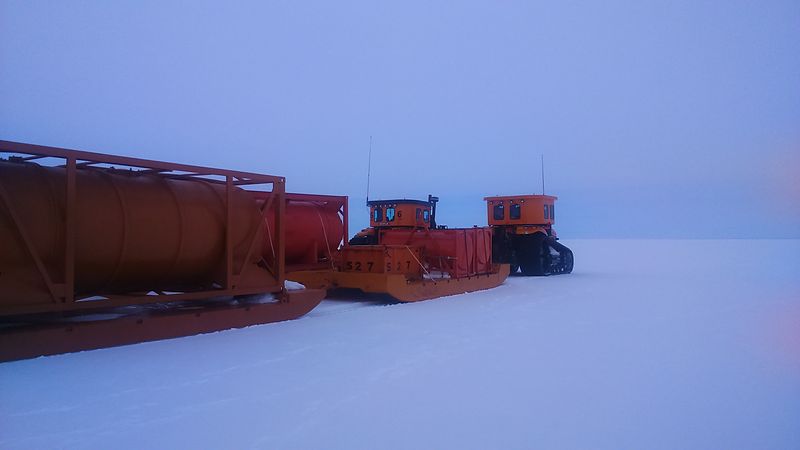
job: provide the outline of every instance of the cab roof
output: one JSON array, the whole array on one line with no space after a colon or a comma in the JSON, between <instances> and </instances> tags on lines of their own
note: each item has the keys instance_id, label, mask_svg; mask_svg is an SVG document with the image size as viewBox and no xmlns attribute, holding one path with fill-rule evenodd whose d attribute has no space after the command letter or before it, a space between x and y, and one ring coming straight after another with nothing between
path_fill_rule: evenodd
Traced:
<instances>
[{"instance_id":1,"label":"cab roof","mask_svg":"<svg viewBox=\"0 0 800 450\"><path fill-rule=\"evenodd\" d=\"M551 199L555 200L559 197L555 196L538 194L525 194L521 195L512 195L494 196L490 196L484 197L485 201L495 200L499 200L530 199Z\"/></svg>"},{"instance_id":2,"label":"cab roof","mask_svg":"<svg viewBox=\"0 0 800 450\"><path fill-rule=\"evenodd\" d=\"M389 204L396 204L401 203L410 204L414 204L426 206L430 206L432 204L427 201L416 200L412 199L389 199L387 200L378 200L368 201L367 204L369 206L377 206Z\"/></svg>"}]
</instances>

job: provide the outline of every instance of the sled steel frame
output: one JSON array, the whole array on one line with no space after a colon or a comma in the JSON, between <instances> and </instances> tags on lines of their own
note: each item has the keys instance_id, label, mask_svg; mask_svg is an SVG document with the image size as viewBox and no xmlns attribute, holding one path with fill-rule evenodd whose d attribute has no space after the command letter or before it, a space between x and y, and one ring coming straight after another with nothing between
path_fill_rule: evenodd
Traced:
<instances>
[{"instance_id":1,"label":"sled steel frame","mask_svg":"<svg viewBox=\"0 0 800 450\"><path fill-rule=\"evenodd\" d=\"M59 274L49 273L13 206L12 200L0 181L0 199L6 206L24 246L34 262L52 298L52 303L39 305L6 307L0 308L0 317L14 315L87 309L95 309L121 306L203 299L214 297L283 292L285 277L285 177L150 160L0 140L0 157L8 156L8 160L22 163L50 158L62 159L64 163L56 166L66 169L66 192L64 229L65 241L63 256L64 271ZM154 174L171 179L193 179L225 186L226 203L225 234L225 284L219 288L168 294L161 291L149 296L147 292L133 292L122 294L96 294L102 298L90 301L80 301L89 297L76 298L75 287L76 210L76 172L87 168L127 170L145 174ZM235 268L233 263L232 226L233 222L232 199L235 186L271 185L270 198L277 201L274 211L275 226L276 256L269 270L275 278L274 284L243 289L235 287L249 257L257 249L251 248L241 268ZM288 296L282 296L280 301L288 301Z\"/></svg>"}]
</instances>

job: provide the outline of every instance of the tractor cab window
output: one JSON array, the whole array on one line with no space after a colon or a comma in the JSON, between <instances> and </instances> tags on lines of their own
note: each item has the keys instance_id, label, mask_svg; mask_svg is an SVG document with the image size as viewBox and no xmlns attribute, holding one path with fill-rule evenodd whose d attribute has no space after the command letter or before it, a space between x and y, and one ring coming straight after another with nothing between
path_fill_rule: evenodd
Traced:
<instances>
[{"instance_id":1,"label":"tractor cab window","mask_svg":"<svg viewBox=\"0 0 800 450\"><path fill-rule=\"evenodd\" d=\"M510 210L509 215L510 215L510 219L515 220L517 220L521 218L521 205L517 203L518 204L513 204L510 206Z\"/></svg>"},{"instance_id":2,"label":"tractor cab window","mask_svg":"<svg viewBox=\"0 0 800 450\"><path fill-rule=\"evenodd\" d=\"M387 221L394 221L395 217L395 209L394 207L390 207L386 209L386 217Z\"/></svg>"},{"instance_id":3,"label":"tractor cab window","mask_svg":"<svg viewBox=\"0 0 800 450\"><path fill-rule=\"evenodd\" d=\"M429 210L424 210L423 213L423 221L427 223L427 221L428 223L430 218L430 214Z\"/></svg>"},{"instance_id":4,"label":"tractor cab window","mask_svg":"<svg viewBox=\"0 0 800 450\"><path fill-rule=\"evenodd\" d=\"M544 207L544 219L549 219L549 209L547 204L545 204Z\"/></svg>"},{"instance_id":5,"label":"tractor cab window","mask_svg":"<svg viewBox=\"0 0 800 450\"><path fill-rule=\"evenodd\" d=\"M422 219L422 210L421 208L417 208L416 211L416 222L420 222Z\"/></svg>"},{"instance_id":6,"label":"tractor cab window","mask_svg":"<svg viewBox=\"0 0 800 450\"><path fill-rule=\"evenodd\" d=\"M505 219L504 205L502 203L498 203L500 204L495 205L493 210L493 214L494 220L501 220Z\"/></svg>"},{"instance_id":7,"label":"tractor cab window","mask_svg":"<svg viewBox=\"0 0 800 450\"><path fill-rule=\"evenodd\" d=\"M550 207L550 219L553 220L554 220L555 216L554 215L554 204L551 204Z\"/></svg>"},{"instance_id":8,"label":"tractor cab window","mask_svg":"<svg viewBox=\"0 0 800 450\"><path fill-rule=\"evenodd\" d=\"M378 206L375 206L373 210L373 221L376 222L381 222L383 219L383 215L382 208Z\"/></svg>"}]
</instances>

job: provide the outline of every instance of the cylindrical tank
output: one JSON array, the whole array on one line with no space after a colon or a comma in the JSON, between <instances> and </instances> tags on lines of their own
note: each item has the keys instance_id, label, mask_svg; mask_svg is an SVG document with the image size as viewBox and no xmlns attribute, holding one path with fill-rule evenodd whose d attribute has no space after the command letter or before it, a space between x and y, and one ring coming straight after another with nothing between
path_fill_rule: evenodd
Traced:
<instances>
[{"instance_id":1,"label":"cylindrical tank","mask_svg":"<svg viewBox=\"0 0 800 450\"><path fill-rule=\"evenodd\" d=\"M224 285L226 216L226 186L200 180L172 179L152 173L89 167L76 170L75 221L75 290L79 295L157 290L174 291L209 289L215 284ZM43 262L54 284L64 283L66 199L66 169L56 167L46 167L27 162L0 161L0 182L22 226L15 224L8 205L0 198L0 313L3 306L47 302L52 301L26 246L21 231L25 233ZM234 248L234 268L242 267L248 248L255 247L253 257L258 259L263 237L258 231L262 219L255 200L247 191L235 188L232 197L232 241Z\"/></svg>"},{"instance_id":2,"label":"cylindrical tank","mask_svg":"<svg viewBox=\"0 0 800 450\"><path fill-rule=\"evenodd\" d=\"M343 223L339 213L338 204L321 204L317 202L287 199L285 210L286 225L284 239L285 245L285 260L287 265L312 265L329 258L336 253L343 236ZM265 258L270 259L273 253L274 241L265 236L263 253ZM274 214L271 209L264 215L267 226L265 232L274 232Z\"/></svg>"}]
</instances>

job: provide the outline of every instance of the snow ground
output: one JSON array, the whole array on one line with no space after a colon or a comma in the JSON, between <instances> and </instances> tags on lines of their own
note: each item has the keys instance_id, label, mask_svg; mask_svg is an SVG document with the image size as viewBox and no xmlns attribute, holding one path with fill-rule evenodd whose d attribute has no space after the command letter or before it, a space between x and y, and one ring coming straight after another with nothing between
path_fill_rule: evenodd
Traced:
<instances>
[{"instance_id":1,"label":"snow ground","mask_svg":"<svg viewBox=\"0 0 800 450\"><path fill-rule=\"evenodd\" d=\"M497 289L413 304L385 304L375 300L329 300L300 320L159 342L0 364L0 448L115 448L194 448L490 449L494 448L661 449L800 449L800 241L591 241L563 241L576 252L576 269L572 275L543 278L512 278Z\"/></svg>"}]
</instances>

